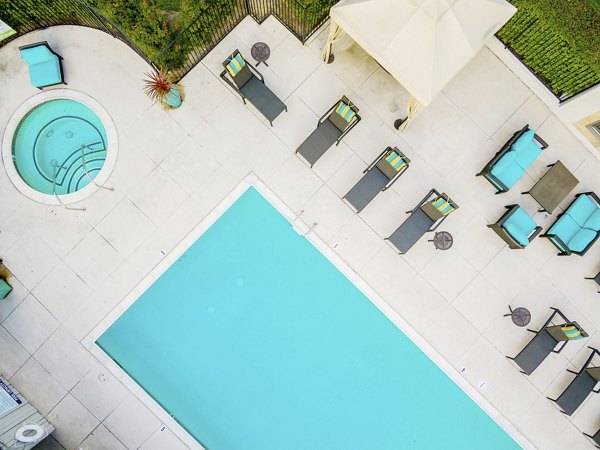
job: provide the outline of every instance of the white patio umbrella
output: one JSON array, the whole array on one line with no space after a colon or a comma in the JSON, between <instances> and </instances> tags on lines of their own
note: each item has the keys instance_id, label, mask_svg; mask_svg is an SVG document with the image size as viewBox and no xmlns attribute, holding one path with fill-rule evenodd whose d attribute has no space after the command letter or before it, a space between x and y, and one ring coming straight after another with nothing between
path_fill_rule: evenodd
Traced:
<instances>
[{"instance_id":1,"label":"white patio umbrella","mask_svg":"<svg viewBox=\"0 0 600 450\"><path fill-rule=\"evenodd\" d=\"M430 103L449 81L468 63L484 44L515 13L516 8L504 0L342 0L330 9L331 25L330 37L323 51L323 57L327 59L331 51L331 45L345 32L408 90L412 96L407 120L403 127L426 105Z\"/></svg>"}]
</instances>

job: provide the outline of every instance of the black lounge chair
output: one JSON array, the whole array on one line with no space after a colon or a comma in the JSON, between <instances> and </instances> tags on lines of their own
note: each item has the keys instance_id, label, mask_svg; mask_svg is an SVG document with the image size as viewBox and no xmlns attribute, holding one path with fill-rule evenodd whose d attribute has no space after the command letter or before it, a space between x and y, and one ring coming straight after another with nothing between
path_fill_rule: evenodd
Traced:
<instances>
[{"instance_id":1,"label":"black lounge chair","mask_svg":"<svg viewBox=\"0 0 600 450\"><path fill-rule=\"evenodd\" d=\"M569 340L569 338L562 329L563 326L571 325L577 328L583 337L588 337L588 334L575 322L570 322L568 318L557 308L550 308L554 311L539 332L529 329L527 330L535 334L535 336L516 357L506 357L514 361L520 368L522 373L529 375L541 364L550 353L560 353L564 348ZM552 325L552 321L557 315L564 320L561 325ZM556 347L559 342L562 344L556 351Z\"/></svg>"},{"instance_id":2,"label":"black lounge chair","mask_svg":"<svg viewBox=\"0 0 600 450\"><path fill-rule=\"evenodd\" d=\"M400 150L396 148L387 147L363 172L365 175L357 183L343 198L358 212L362 211L375 197L378 193L387 190L408 168L411 160L403 154Z\"/></svg>"},{"instance_id":3,"label":"black lounge chair","mask_svg":"<svg viewBox=\"0 0 600 450\"><path fill-rule=\"evenodd\" d=\"M406 253L426 232L433 231L442 223L451 212L459 208L445 193L440 194L437 190L431 189L428 193L413 210L406 212L411 215L386 239L391 243L400 254ZM447 205L443 211L433 204L435 202L441 202L440 206Z\"/></svg>"},{"instance_id":4,"label":"black lounge chair","mask_svg":"<svg viewBox=\"0 0 600 450\"><path fill-rule=\"evenodd\" d=\"M271 126L274 119L278 117L283 111L287 111L286 105L265 85L263 77L258 70L254 67L241 56L240 52L236 49L222 64L225 69L219 76L240 95L244 103L246 103L246 99L270 122ZM243 63L239 69L227 69L231 62L240 58Z\"/></svg>"},{"instance_id":5,"label":"black lounge chair","mask_svg":"<svg viewBox=\"0 0 600 450\"><path fill-rule=\"evenodd\" d=\"M571 370L567 369L567 371L576 375L574 379L557 399L548 398L558 404L564 414L571 416L588 396L591 392L600 393L600 390L595 390L594 388L600 380L600 367L591 366L592 360L595 355L600 355L600 353L596 348L588 347L593 351L588 358L579 372L575 372Z\"/></svg>"},{"instance_id":6,"label":"black lounge chair","mask_svg":"<svg viewBox=\"0 0 600 450\"><path fill-rule=\"evenodd\" d=\"M310 167L334 144L338 145L343 138L362 118L357 114L359 110L346 96L342 96L319 120L317 124L317 128L311 133L297 149L296 152L307 162ZM342 103L347 106L353 111L350 113L352 117L349 121L335 111L340 107Z\"/></svg>"},{"instance_id":7,"label":"black lounge chair","mask_svg":"<svg viewBox=\"0 0 600 450\"><path fill-rule=\"evenodd\" d=\"M526 125L522 129L516 132L502 147L496 154L476 176L482 176L488 180L497 190L496 194L500 194L508 191L524 174L527 169L548 145L544 140Z\"/></svg>"},{"instance_id":8,"label":"black lounge chair","mask_svg":"<svg viewBox=\"0 0 600 450\"><path fill-rule=\"evenodd\" d=\"M586 433L582 433L587 437L590 438L594 443L596 448L600 448L600 430L598 430L594 435L590 435Z\"/></svg>"}]
</instances>

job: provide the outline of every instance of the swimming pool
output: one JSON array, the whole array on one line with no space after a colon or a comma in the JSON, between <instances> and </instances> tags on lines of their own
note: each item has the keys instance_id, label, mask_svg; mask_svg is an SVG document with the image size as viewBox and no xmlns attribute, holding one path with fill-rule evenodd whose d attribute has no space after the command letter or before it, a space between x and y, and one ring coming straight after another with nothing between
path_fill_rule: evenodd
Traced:
<instances>
[{"instance_id":1,"label":"swimming pool","mask_svg":"<svg viewBox=\"0 0 600 450\"><path fill-rule=\"evenodd\" d=\"M518 449L517 443L441 370L352 283L253 188L249 189L208 229L99 337L96 343L201 444L210 450L365 449Z\"/></svg>"},{"instance_id":2,"label":"swimming pool","mask_svg":"<svg viewBox=\"0 0 600 450\"><path fill-rule=\"evenodd\" d=\"M51 204L63 204L77 202L94 191L109 175L116 157L116 132L107 112L94 100L79 92L67 89L55 89L41 93L24 102L17 110L7 125L3 141L2 153L6 169L10 179L19 190L34 200Z\"/></svg>"}]
</instances>

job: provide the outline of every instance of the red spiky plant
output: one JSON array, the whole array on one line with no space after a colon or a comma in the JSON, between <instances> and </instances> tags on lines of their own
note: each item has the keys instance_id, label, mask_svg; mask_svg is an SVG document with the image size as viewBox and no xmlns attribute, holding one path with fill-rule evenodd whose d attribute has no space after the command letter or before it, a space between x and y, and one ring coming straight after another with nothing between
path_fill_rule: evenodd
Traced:
<instances>
[{"instance_id":1,"label":"red spiky plant","mask_svg":"<svg viewBox=\"0 0 600 450\"><path fill-rule=\"evenodd\" d=\"M144 91L149 97L149 98L155 102L159 102L164 108L171 108L171 106L163 102L166 95L168 95L172 87L175 87L179 91L182 101L184 97L184 93L183 86L173 82L172 76L164 69L159 69L145 74L146 78L143 80L144 86Z\"/></svg>"}]
</instances>

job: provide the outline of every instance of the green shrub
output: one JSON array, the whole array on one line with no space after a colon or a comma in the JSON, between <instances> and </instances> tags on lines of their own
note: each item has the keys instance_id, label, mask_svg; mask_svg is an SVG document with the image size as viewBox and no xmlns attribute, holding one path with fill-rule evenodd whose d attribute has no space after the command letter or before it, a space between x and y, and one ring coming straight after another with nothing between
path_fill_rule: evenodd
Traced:
<instances>
[{"instance_id":1,"label":"green shrub","mask_svg":"<svg viewBox=\"0 0 600 450\"><path fill-rule=\"evenodd\" d=\"M512 49L535 74L558 96L575 94L600 81L600 0L510 0L518 9L516 15L497 33L501 40Z\"/></svg>"}]
</instances>

